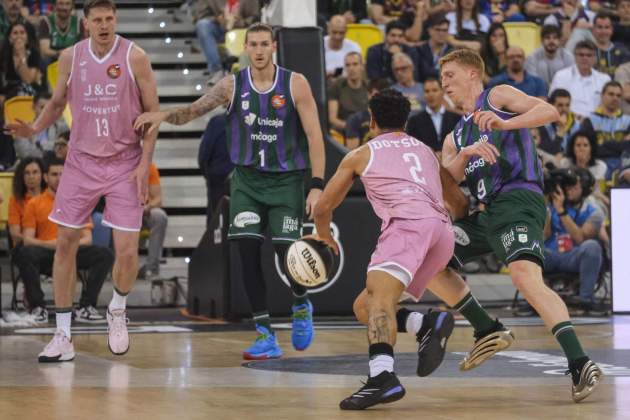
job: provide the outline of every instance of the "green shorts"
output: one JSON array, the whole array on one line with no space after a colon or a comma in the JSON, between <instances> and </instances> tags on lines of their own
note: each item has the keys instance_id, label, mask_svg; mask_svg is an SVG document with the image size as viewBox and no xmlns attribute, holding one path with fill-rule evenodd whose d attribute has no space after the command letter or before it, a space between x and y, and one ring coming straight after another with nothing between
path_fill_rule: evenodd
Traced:
<instances>
[{"instance_id":1,"label":"green shorts","mask_svg":"<svg viewBox=\"0 0 630 420\"><path fill-rule=\"evenodd\" d=\"M468 261L476 257L490 253L494 253L498 259L506 264L519 259L534 257L543 265L544 261L544 242L543 231L546 218L546 209L543 196L526 190L514 190L509 192L500 194L487 206L485 211L473 214L454 223L454 228L456 243L453 260L450 265L459 268Z\"/></svg>"},{"instance_id":2,"label":"green shorts","mask_svg":"<svg viewBox=\"0 0 630 420\"><path fill-rule=\"evenodd\" d=\"M228 239L236 239L246 237L264 240L265 230L268 225L273 243L292 242L301 237L302 221L305 209L304 184L304 171L294 171L282 173L266 173L250 168L237 166L233 173L231 184L230 209L230 224L228 234Z\"/></svg>"}]
</instances>

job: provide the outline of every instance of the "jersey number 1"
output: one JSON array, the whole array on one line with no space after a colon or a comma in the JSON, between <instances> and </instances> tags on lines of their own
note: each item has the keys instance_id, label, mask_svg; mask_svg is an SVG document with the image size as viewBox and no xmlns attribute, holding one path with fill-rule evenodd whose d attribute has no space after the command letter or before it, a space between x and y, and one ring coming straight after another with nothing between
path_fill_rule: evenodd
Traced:
<instances>
[{"instance_id":1,"label":"jersey number 1","mask_svg":"<svg viewBox=\"0 0 630 420\"><path fill-rule=\"evenodd\" d=\"M406 153L403 155L403 159L406 163L410 163L413 165L408 169L414 181L419 184L426 185L426 181L425 177L421 177L420 174L422 172L422 168L421 163L417 155L413 153Z\"/></svg>"}]
</instances>

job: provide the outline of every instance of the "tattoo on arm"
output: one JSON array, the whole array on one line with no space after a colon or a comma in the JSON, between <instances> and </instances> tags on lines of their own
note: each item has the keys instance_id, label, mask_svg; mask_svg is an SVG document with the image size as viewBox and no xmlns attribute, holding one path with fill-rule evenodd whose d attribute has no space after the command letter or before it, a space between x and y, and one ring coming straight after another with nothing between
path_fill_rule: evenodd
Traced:
<instances>
[{"instance_id":1,"label":"tattoo on arm","mask_svg":"<svg viewBox=\"0 0 630 420\"><path fill-rule=\"evenodd\" d=\"M377 311L369 314L368 327L368 340L370 344L381 343L390 343L390 320L386 311L382 310Z\"/></svg>"},{"instance_id":2,"label":"tattoo on arm","mask_svg":"<svg viewBox=\"0 0 630 420\"><path fill-rule=\"evenodd\" d=\"M219 106L227 104L231 98L233 86L233 81L232 77L226 77L200 98L188 106L174 108L168 111L166 122L176 125L182 125L203 115L211 111Z\"/></svg>"}]
</instances>

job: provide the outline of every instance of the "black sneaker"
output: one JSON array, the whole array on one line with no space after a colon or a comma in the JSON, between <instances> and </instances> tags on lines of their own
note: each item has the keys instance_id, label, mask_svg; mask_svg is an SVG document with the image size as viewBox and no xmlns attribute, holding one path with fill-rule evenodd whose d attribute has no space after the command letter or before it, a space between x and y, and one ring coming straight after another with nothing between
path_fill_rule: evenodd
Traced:
<instances>
[{"instance_id":1,"label":"black sneaker","mask_svg":"<svg viewBox=\"0 0 630 420\"><path fill-rule=\"evenodd\" d=\"M569 370L567 370L566 375L571 374L572 378L572 397L574 402L579 402L589 396L601 381L603 374L600 368L592 361L587 357L577 361L569 366Z\"/></svg>"},{"instance_id":2,"label":"black sneaker","mask_svg":"<svg viewBox=\"0 0 630 420\"><path fill-rule=\"evenodd\" d=\"M473 369L483 363L498 352L506 349L513 343L515 338L513 333L497 320L495 320L495 324L488 330L479 332L475 332L475 343L473 348L459 365L460 370L464 371Z\"/></svg>"},{"instance_id":3,"label":"black sneaker","mask_svg":"<svg viewBox=\"0 0 630 420\"><path fill-rule=\"evenodd\" d=\"M340 409L345 410L362 410L375 405L389 403L396 401L404 397L405 390L394 373L385 371L374 377L368 377L368 381L357 392L345 399L340 404Z\"/></svg>"},{"instance_id":4,"label":"black sneaker","mask_svg":"<svg viewBox=\"0 0 630 420\"><path fill-rule=\"evenodd\" d=\"M446 344L454 328L454 319L451 313L444 311L436 311L430 310L423 318L422 326L416 335L418 344L418 355L417 376L424 377L430 375L442 362L445 354Z\"/></svg>"}]
</instances>

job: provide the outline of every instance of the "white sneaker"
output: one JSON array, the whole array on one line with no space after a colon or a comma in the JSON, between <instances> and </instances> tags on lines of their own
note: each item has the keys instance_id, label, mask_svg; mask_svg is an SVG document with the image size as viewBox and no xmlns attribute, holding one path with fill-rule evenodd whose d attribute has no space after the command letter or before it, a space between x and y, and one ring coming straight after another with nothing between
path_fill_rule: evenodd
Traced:
<instances>
[{"instance_id":1,"label":"white sneaker","mask_svg":"<svg viewBox=\"0 0 630 420\"><path fill-rule=\"evenodd\" d=\"M124 355L129 350L129 339L127 327L128 320L125 309L121 309L110 311L108 307L107 313L108 331L108 347L114 355Z\"/></svg>"},{"instance_id":2,"label":"white sneaker","mask_svg":"<svg viewBox=\"0 0 630 420\"><path fill-rule=\"evenodd\" d=\"M61 329L57 329L52 339L38 356L38 361L41 363L51 363L69 361L74 360L75 354L73 344L70 338L69 339Z\"/></svg>"},{"instance_id":3,"label":"white sneaker","mask_svg":"<svg viewBox=\"0 0 630 420\"><path fill-rule=\"evenodd\" d=\"M74 320L79 323L102 323L106 322L105 317L98 312L93 306L89 305L90 306L79 308L74 311Z\"/></svg>"},{"instance_id":4,"label":"white sneaker","mask_svg":"<svg viewBox=\"0 0 630 420\"><path fill-rule=\"evenodd\" d=\"M47 324L49 320L48 313L47 309L39 306L34 308L30 311L30 314L33 320L36 324Z\"/></svg>"}]
</instances>

